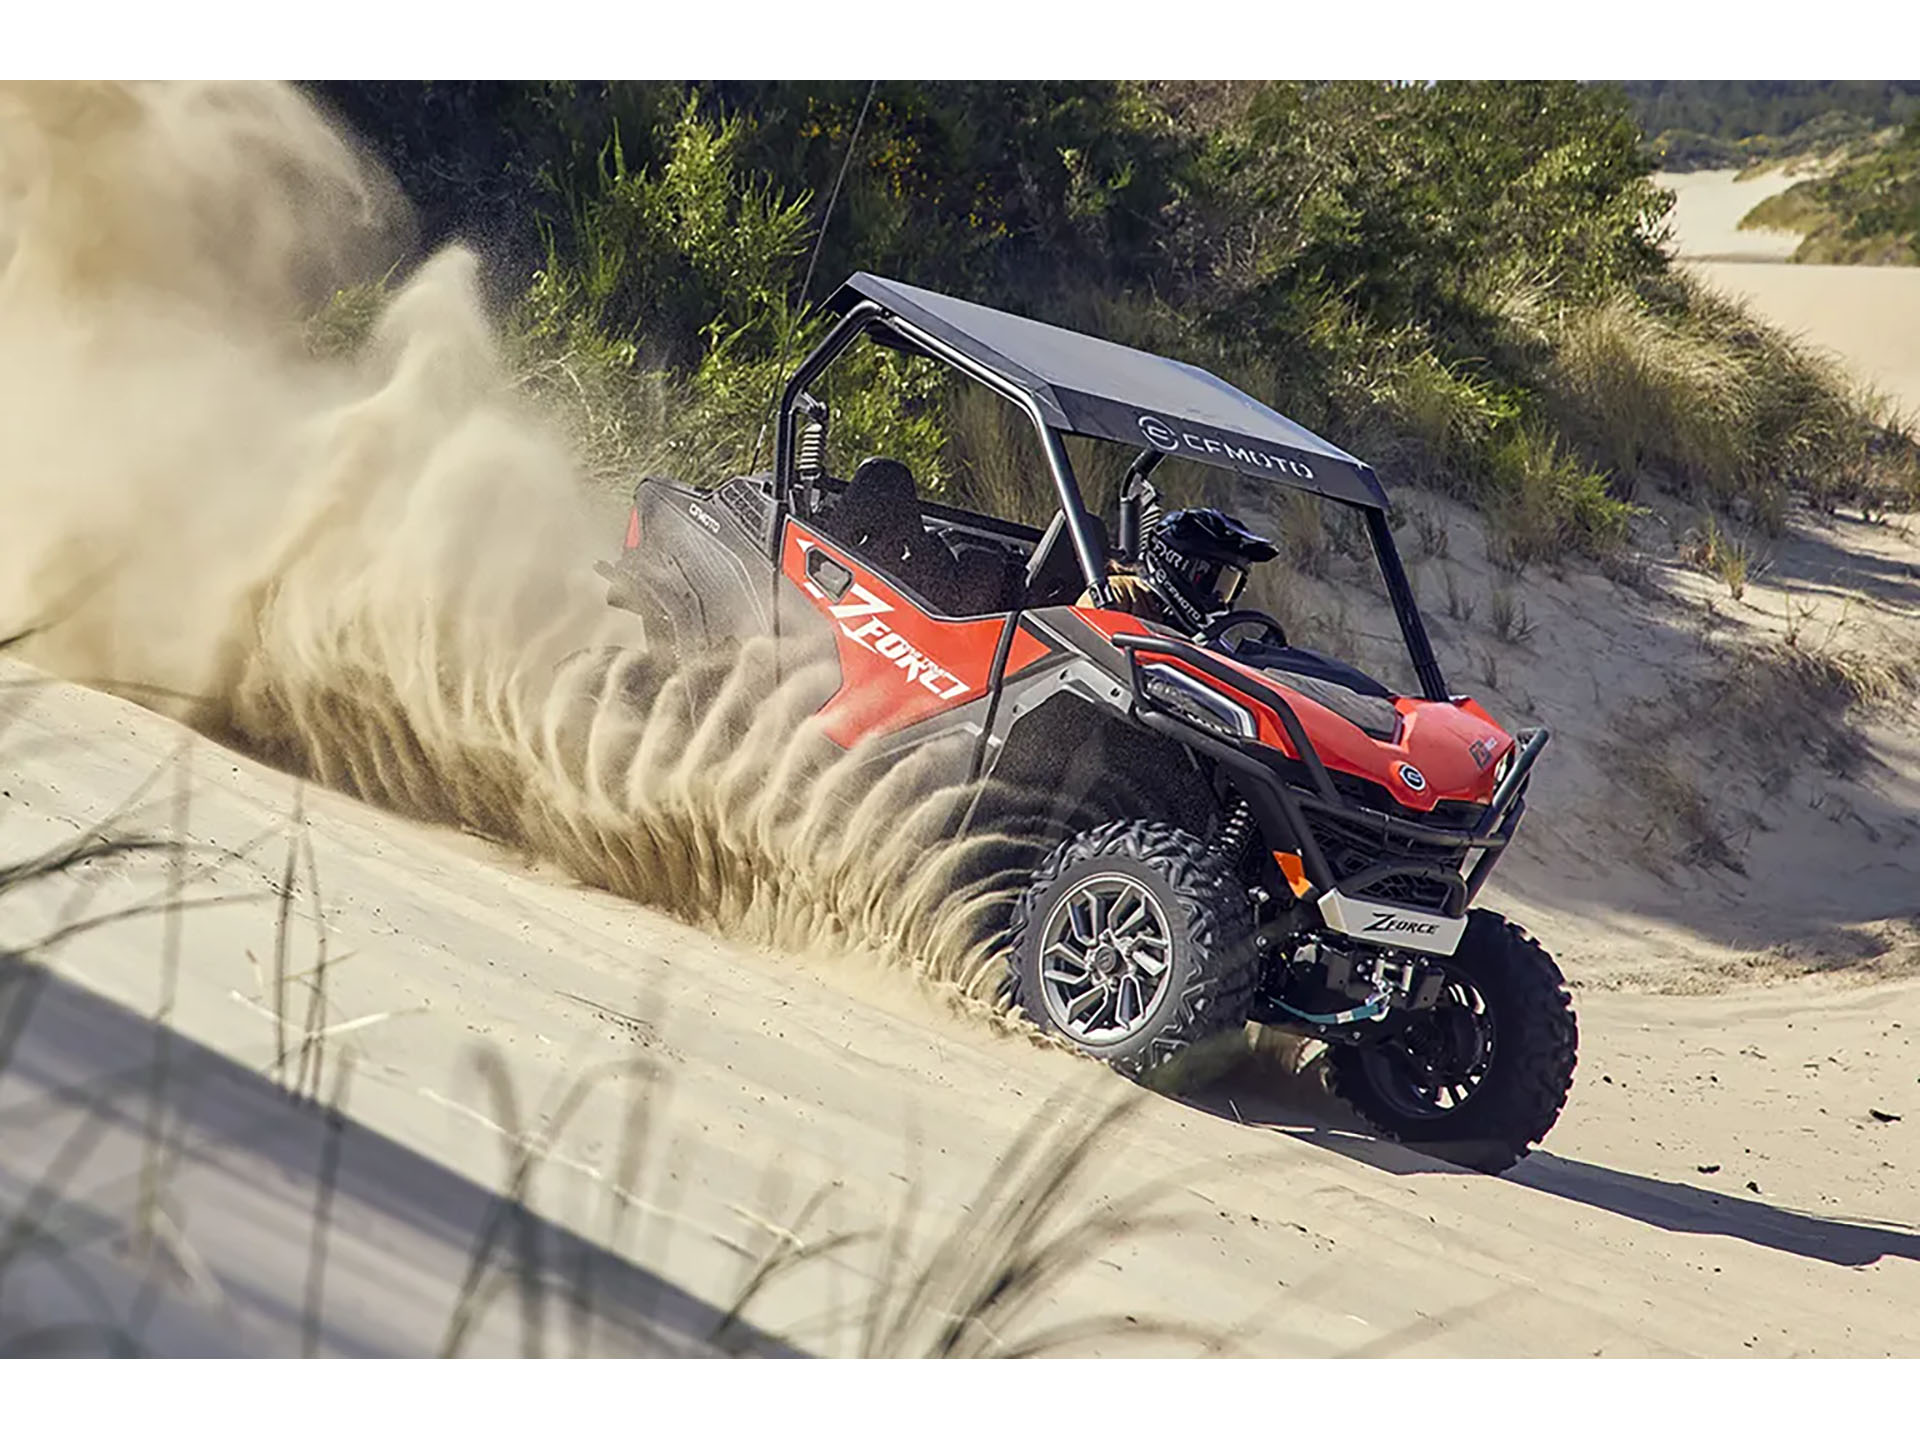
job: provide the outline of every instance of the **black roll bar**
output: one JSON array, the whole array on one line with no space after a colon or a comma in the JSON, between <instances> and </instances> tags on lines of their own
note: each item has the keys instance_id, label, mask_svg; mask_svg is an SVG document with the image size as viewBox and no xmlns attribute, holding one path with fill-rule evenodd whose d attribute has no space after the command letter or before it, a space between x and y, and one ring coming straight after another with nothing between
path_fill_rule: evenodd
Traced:
<instances>
[{"instance_id":1,"label":"black roll bar","mask_svg":"<svg viewBox=\"0 0 1920 1440\"><path fill-rule=\"evenodd\" d=\"M1420 615L1385 512L1367 508L1365 515L1371 541L1401 630L1425 699L1446 702L1450 695Z\"/></svg>"},{"instance_id":2,"label":"black roll bar","mask_svg":"<svg viewBox=\"0 0 1920 1440\"><path fill-rule=\"evenodd\" d=\"M791 491L794 474L795 423L799 399L808 384L835 359L870 322L885 313L875 301L863 301L851 308L798 366L782 391L777 417L774 481L775 522L772 528L772 553L777 565L783 537L783 520L791 511Z\"/></svg>"},{"instance_id":3,"label":"black roll bar","mask_svg":"<svg viewBox=\"0 0 1920 1440\"><path fill-rule=\"evenodd\" d=\"M1088 585L1102 607L1111 602L1105 548L1084 502L1059 430L1049 425L1031 397L953 347L868 299L852 306L798 368L782 392L776 429L775 490L776 522L791 510L795 412L802 390L862 331L875 323L891 331L921 351L946 363L1018 406L1034 423L1067 524L1068 532Z\"/></svg>"}]
</instances>

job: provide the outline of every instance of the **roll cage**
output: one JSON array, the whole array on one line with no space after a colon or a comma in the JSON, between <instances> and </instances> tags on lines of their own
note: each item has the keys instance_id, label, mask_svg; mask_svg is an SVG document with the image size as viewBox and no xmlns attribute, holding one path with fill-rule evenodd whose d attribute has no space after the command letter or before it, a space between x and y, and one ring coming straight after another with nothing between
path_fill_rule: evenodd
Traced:
<instances>
[{"instance_id":1,"label":"roll cage","mask_svg":"<svg viewBox=\"0 0 1920 1440\"><path fill-rule=\"evenodd\" d=\"M841 318L787 380L777 409L774 472L775 536L788 516L812 517L818 497L798 473L797 444L802 418L818 407L807 388L859 337L947 364L1018 407L1033 425L1055 489L1059 509L1033 554L1036 567L1064 530L1092 596L1102 608L1111 604L1106 546L1084 500L1063 441L1068 433L1125 444L1146 439L1128 474L1143 477L1165 458L1175 456L1309 492L1360 511L1424 699L1446 701L1449 693L1420 616L1387 520L1388 500L1371 468L1199 368L863 273L850 278L829 303Z\"/></svg>"}]
</instances>

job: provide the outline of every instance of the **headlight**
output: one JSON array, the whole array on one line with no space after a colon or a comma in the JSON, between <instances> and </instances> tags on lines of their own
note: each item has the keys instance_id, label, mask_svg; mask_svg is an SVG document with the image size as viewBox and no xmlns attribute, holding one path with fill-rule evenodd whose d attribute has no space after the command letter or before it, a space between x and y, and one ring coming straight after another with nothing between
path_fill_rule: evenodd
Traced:
<instances>
[{"instance_id":1,"label":"headlight","mask_svg":"<svg viewBox=\"0 0 1920 1440\"><path fill-rule=\"evenodd\" d=\"M1503 782L1512 768L1517 754L1518 745L1511 747L1496 765L1494 771L1494 778L1496 785Z\"/></svg>"},{"instance_id":2,"label":"headlight","mask_svg":"<svg viewBox=\"0 0 1920 1440\"><path fill-rule=\"evenodd\" d=\"M1237 738L1255 738L1258 732L1254 717L1248 709L1182 671L1164 664L1153 664L1143 667L1143 687L1157 702L1199 727L1214 733Z\"/></svg>"}]
</instances>

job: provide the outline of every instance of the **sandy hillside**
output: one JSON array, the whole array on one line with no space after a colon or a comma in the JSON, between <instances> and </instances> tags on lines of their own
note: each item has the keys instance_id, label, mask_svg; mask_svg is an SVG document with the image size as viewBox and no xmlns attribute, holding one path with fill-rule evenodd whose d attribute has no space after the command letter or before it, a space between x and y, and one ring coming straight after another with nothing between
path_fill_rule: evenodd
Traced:
<instances>
[{"instance_id":1,"label":"sandy hillside","mask_svg":"<svg viewBox=\"0 0 1920 1440\"><path fill-rule=\"evenodd\" d=\"M1845 356L1863 380L1888 394L1910 412L1920 412L1920 271L1912 267L1874 266L1833 266L1700 262L1697 268L1717 287L1746 301L1771 322Z\"/></svg>"},{"instance_id":2,"label":"sandy hillside","mask_svg":"<svg viewBox=\"0 0 1920 1440\"><path fill-rule=\"evenodd\" d=\"M1793 265L1785 263L1801 237L1783 232L1737 230L1739 218L1762 200L1788 186L1797 176L1774 170L1741 182L1734 171L1706 171L1657 177L1679 197L1671 219L1680 253L1716 286L1748 302L1766 319L1846 357L1863 380L1888 393L1911 411L1920 411L1920 271L1907 267Z\"/></svg>"},{"instance_id":3,"label":"sandy hillside","mask_svg":"<svg viewBox=\"0 0 1920 1440\"><path fill-rule=\"evenodd\" d=\"M1742 172L1734 170L1709 170L1655 175L1656 182L1673 191L1677 200L1670 217L1677 245L1684 253L1703 259L1731 261L1778 261L1790 256L1802 237L1790 231L1740 230L1739 223L1756 205L1796 183L1802 173L1778 167L1741 179Z\"/></svg>"},{"instance_id":4,"label":"sandy hillside","mask_svg":"<svg viewBox=\"0 0 1920 1440\"><path fill-rule=\"evenodd\" d=\"M181 1351L691 1351L926 1352L988 1286L968 1265L1009 1253L993 1192L1028 1123L1066 1090L1139 1108L1095 1143L1038 1238L1093 1221L1031 1306L963 1327L963 1348L1015 1350L1048 1334L1076 1353L1179 1350L1210 1337L1267 1355L1915 1354L1920 1331L1920 740L1900 703L1839 717L1803 681L1833 665L1875 678L1920 647L1920 547L1900 524L1808 520L1765 551L1741 597L1677 560L1691 517L1674 512L1637 573L1529 575L1523 625L1496 633L1496 576L1472 516L1434 504L1448 546L1411 563L1448 674L1504 720L1553 726L1521 839L1489 894L1561 957L1581 1016L1581 1061L1570 1105L1542 1151L1495 1180L1363 1138L1314 1081L1253 1068L1186 1103L1147 1094L984 1016L961 993L986 973L960 937L980 878L930 834L942 799L899 784L863 797L804 743L796 691L743 662L701 697L676 681L641 724L607 699L620 681L568 657L618 635L587 567L603 541L552 438L505 401L468 263L449 252L406 284L359 368L318 371L276 350L269 318L313 278L273 194L215 162L186 178L251 216L258 261L283 240L301 264L235 271L189 226L155 240L141 217L173 201L174 170L110 148L73 173L106 188L21 227L0 284L0 376L21 405L1 439L0 602L63 616L0 662L0 864L123 831L158 840L11 877L0 899L0 1197L57 1237L0 1275L0 1327L142 1321L146 1342ZM321 180L334 212L369 223L381 197L347 154L268 94L236 151ZM166 134L191 136L203 117L188 95ZM299 787L272 760L300 761L329 783ZM85 217L85 252L49 221Z\"/></svg>"}]
</instances>

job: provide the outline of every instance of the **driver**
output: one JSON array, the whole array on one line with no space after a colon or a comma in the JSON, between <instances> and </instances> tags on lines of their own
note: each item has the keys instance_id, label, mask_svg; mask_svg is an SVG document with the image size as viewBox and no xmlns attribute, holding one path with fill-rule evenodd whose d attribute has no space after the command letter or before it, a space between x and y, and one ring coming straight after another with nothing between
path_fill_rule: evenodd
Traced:
<instances>
[{"instance_id":1,"label":"driver","mask_svg":"<svg viewBox=\"0 0 1920 1440\"><path fill-rule=\"evenodd\" d=\"M1252 565L1276 558L1277 547L1219 509L1180 509L1167 514L1143 542L1136 573L1115 572L1109 580L1113 608L1191 635L1200 633L1211 618L1231 609ZM1081 604L1092 604L1091 595L1082 595Z\"/></svg>"}]
</instances>

